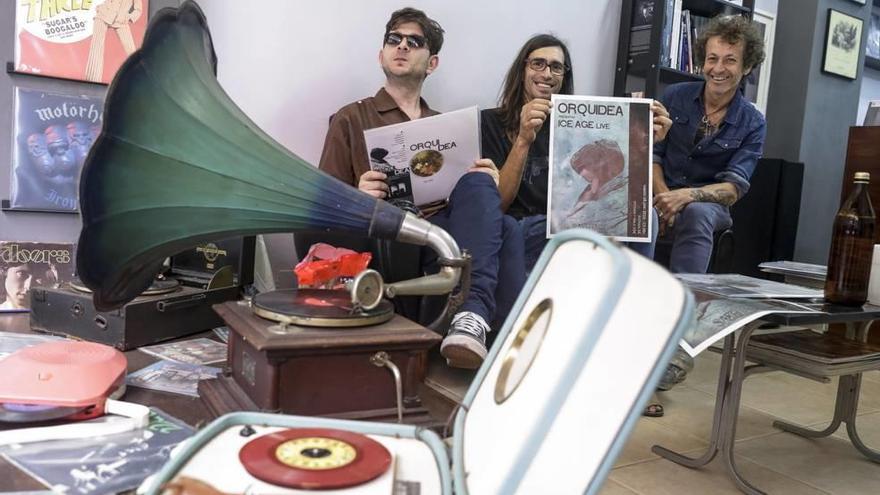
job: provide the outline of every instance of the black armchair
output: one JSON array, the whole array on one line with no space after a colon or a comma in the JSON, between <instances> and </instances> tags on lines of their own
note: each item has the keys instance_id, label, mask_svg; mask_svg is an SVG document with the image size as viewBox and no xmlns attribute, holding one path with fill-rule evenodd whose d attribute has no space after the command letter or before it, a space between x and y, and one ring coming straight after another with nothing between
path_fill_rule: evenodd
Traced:
<instances>
[{"instance_id":1,"label":"black armchair","mask_svg":"<svg viewBox=\"0 0 880 495\"><path fill-rule=\"evenodd\" d=\"M766 261L793 259L802 188L804 164L763 157L759 162L750 182L751 186L749 192L731 207L732 228L715 233L713 251L708 270L711 273L736 273L757 277L766 277L758 268L759 264ZM655 252L655 261L668 267L672 240L659 238Z\"/></svg>"}]
</instances>

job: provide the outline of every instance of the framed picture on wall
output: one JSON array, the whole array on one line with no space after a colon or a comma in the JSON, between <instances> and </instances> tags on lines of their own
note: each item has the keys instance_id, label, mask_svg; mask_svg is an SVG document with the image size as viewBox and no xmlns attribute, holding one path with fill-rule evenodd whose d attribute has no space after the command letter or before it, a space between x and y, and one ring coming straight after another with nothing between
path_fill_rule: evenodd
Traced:
<instances>
[{"instance_id":1,"label":"framed picture on wall","mask_svg":"<svg viewBox=\"0 0 880 495\"><path fill-rule=\"evenodd\" d=\"M855 17L833 9L828 9L828 16L822 68L823 72L855 80L858 72L861 38L864 23L862 19Z\"/></svg>"},{"instance_id":2,"label":"framed picture on wall","mask_svg":"<svg viewBox=\"0 0 880 495\"><path fill-rule=\"evenodd\" d=\"M66 2L42 1L18 1L16 7L14 60L11 69L20 73L108 84L126 58L141 46L147 23L149 0L100 0Z\"/></svg>"},{"instance_id":3,"label":"framed picture on wall","mask_svg":"<svg viewBox=\"0 0 880 495\"><path fill-rule=\"evenodd\" d=\"M745 79L745 83L744 94L747 100L753 103L762 113L766 113L767 100L768 94L773 52L775 33L775 15L761 10L755 9L753 12L753 21L762 35L764 40L766 57L763 63L757 67L753 69Z\"/></svg>"},{"instance_id":4,"label":"framed picture on wall","mask_svg":"<svg viewBox=\"0 0 880 495\"><path fill-rule=\"evenodd\" d=\"M880 7L874 6L870 16L866 45L865 58L865 65L874 69L880 70Z\"/></svg>"}]
</instances>

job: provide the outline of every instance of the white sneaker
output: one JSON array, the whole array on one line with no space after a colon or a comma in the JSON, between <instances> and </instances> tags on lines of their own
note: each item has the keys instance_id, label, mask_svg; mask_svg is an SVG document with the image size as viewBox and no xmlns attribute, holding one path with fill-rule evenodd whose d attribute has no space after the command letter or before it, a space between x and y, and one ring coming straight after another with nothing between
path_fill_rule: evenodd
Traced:
<instances>
[{"instance_id":1,"label":"white sneaker","mask_svg":"<svg viewBox=\"0 0 880 495\"><path fill-rule=\"evenodd\" d=\"M486 343L486 336L490 328L483 318L477 314L469 311L464 311L454 315L447 336L443 339L440 350L442 355L447 359L447 364L452 367L472 369L479 368L487 354Z\"/></svg>"}]
</instances>

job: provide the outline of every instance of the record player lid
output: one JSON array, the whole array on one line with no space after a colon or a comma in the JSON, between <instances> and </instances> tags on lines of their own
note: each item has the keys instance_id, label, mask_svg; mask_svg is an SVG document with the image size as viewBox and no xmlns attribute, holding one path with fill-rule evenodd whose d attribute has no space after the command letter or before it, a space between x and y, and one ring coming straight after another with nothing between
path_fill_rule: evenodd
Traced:
<instances>
[{"instance_id":1,"label":"record player lid","mask_svg":"<svg viewBox=\"0 0 880 495\"><path fill-rule=\"evenodd\" d=\"M689 319L692 303L686 290L669 272L589 231L573 230L556 235L548 244L490 352L471 385L456 416L452 455L456 493L543 493L550 479L560 493L597 493L662 372L661 362L669 359Z\"/></svg>"},{"instance_id":2,"label":"record player lid","mask_svg":"<svg viewBox=\"0 0 880 495\"><path fill-rule=\"evenodd\" d=\"M31 404L41 404L68 407L80 407L103 403L123 382L127 365L126 357L114 348L97 343L74 341L56 341L36 345L19 350L0 361L0 403Z\"/></svg>"}]
</instances>

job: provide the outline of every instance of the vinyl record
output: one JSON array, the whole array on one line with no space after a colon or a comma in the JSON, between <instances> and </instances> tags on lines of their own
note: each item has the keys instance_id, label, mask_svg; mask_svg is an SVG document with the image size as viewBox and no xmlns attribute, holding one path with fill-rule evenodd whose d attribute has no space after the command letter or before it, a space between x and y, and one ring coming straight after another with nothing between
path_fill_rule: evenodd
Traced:
<instances>
[{"instance_id":1,"label":"vinyl record","mask_svg":"<svg viewBox=\"0 0 880 495\"><path fill-rule=\"evenodd\" d=\"M64 407L41 404L0 403L0 422L23 423L47 421L65 418L84 411L88 407Z\"/></svg>"},{"instance_id":2,"label":"vinyl record","mask_svg":"<svg viewBox=\"0 0 880 495\"><path fill-rule=\"evenodd\" d=\"M150 286L145 291L140 294L141 296L158 295L172 292L178 289L180 282L173 278L162 278L160 279L154 279ZM75 278L69 282L71 288L77 291L86 293L90 293L93 291L85 285L79 278Z\"/></svg>"},{"instance_id":3,"label":"vinyl record","mask_svg":"<svg viewBox=\"0 0 880 495\"><path fill-rule=\"evenodd\" d=\"M239 460L250 475L267 483L295 489L336 489L354 486L373 480L387 471L391 464L391 453L380 443L364 435L343 430L314 428L299 428L284 430L259 437L247 443L239 452Z\"/></svg>"},{"instance_id":4,"label":"vinyl record","mask_svg":"<svg viewBox=\"0 0 880 495\"><path fill-rule=\"evenodd\" d=\"M381 323L393 317L393 304L384 299L372 310L354 309L350 294L343 290L301 289L285 289L261 293L253 298L253 308L256 315L275 321L299 325L323 327L354 327Z\"/></svg>"}]
</instances>

